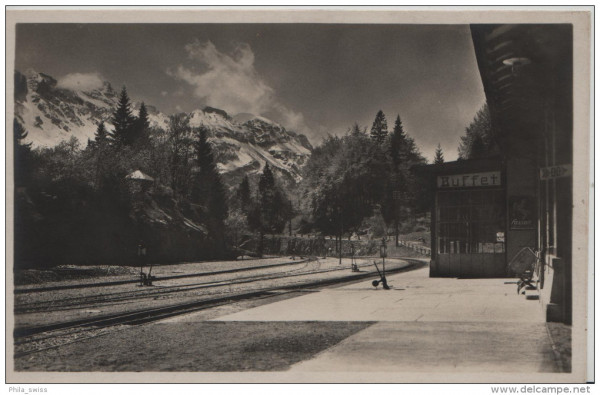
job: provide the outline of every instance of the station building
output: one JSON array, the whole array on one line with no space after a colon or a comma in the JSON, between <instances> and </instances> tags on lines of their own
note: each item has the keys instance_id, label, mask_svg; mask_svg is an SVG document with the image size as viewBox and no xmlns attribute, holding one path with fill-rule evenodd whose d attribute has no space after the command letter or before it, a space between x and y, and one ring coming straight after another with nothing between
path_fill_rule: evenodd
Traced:
<instances>
[{"instance_id":1,"label":"station building","mask_svg":"<svg viewBox=\"0 0 600 395\"><path fill-rule=\"evenodd\" d=\"M573 44L572 26L567 24L541 25L530 24L508 25L486 25L471 25L471 33L478 65L490 113L493 139L498 148L498 156L425 166L420 172L426 175L434 192L431 227L432 241L430 276L474 277L510 277L509 263L524 246L540 252L544 264L539 284L546 304L548 320L571 323L572 170L573 148Z\"/></svg>"}]
</instances>

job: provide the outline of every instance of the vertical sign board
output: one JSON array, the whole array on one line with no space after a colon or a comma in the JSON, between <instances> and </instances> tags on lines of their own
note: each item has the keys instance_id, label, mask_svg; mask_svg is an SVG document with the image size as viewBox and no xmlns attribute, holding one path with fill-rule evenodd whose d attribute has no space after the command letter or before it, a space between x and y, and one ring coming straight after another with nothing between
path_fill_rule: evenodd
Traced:
<instances>
[{"instance_id":1,"label":"vertical sign board","mask_svg":"<svg viewBox=\"0 0 600 395\"><path fill-rule=\"evenodd\" d=\"M536 229L537 221L535 214L535 204L533 196L509 196L509 230L521 230Z\"/></svg>"}]
</instances>

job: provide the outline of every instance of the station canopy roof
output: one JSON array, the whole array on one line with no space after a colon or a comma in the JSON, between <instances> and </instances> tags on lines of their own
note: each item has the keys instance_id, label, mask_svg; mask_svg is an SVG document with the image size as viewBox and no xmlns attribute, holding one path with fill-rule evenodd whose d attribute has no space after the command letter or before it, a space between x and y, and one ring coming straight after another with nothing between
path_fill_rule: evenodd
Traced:
<instances>
[{"instance_id":1,"label":"station canopy roof","mask_svg":"<svg viewBox=\"0 0 600 395\"><path fill-rule=\"evenodd\" d=\"M411 167L411 171L415 174L423 177L434 176L438 174L449 174L461 172L469 172L486 171L501 170L503 165L502 157L498 156L496 157L490 157L475 159L461 159L456 161L446 162L439 164L418 165Z\"/></svg>"}]
</instances>

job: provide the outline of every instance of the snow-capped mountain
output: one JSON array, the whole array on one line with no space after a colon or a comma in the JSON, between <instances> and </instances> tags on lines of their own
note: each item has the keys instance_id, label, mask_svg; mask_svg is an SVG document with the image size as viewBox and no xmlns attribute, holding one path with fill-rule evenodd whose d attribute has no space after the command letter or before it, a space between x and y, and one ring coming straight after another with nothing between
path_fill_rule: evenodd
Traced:
<instances>
[{"instance_id":1,"label":"snow-capped mountain","mask_svg":"<svg viewBox=\"0 0 600 395\"><path fill-rule=\"evenodd\" d=\"M109 120L117 100L117 92L114 91L109 83L104 83L102 88L89 91L75 91L59 88L55 79L48 75L29 70L24 74L15 72L15 116L29 132L28 140L35 146L53 146L64 140L74 136L85 145L88 138L92 138L98 122L105 122Z\"/></svg>"},{"instance_id":2,"label":"snow-capped mountain","mask_svg":"<svg viewBox=\"0 0 600 395\"><path fill-rule=\"evenodd\" d=\"M300 170L311 154L312 146L305 136L287 130L282 126L268 119L247 114L231 117L224 110L208 107L201 110L195 110L190 115L190 122L192 127L205 126L211 133L210 140L213 145L219 169L230 186L238 182L246 174L259 173L266 162L286 181L297 181L301 180ZM112 129L110 121L118 100L118 94L107 81L100 88L89 90L76 90L61 88L53 77L29 69L24 74L15 72L15 116L28 132L27 140L35 147L43 146L50 147L74 136L85 146L88 140L93 138L98 122L105 122L108 129ZM168 116L152 106L147 104L151 126L167 129ZM138 104L132 97L136 114Z\"/></svg>"}]
</instances>

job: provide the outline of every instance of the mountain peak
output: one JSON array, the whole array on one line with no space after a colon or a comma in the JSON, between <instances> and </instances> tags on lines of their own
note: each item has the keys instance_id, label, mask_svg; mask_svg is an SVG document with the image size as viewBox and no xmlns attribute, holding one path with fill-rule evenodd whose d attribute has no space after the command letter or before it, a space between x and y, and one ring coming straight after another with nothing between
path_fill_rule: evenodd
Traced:
<instances>
[{"instance_id":1,"label":"mountain peak","mask_svg":"<svg viewBox=\"0 0 600 395\"><path fill-rule=\"evenodd\" d=\"M203 110L204 113L214 113L220 115L224 118L228 120L231 120L231 118L227 113L227 112L221 109L214 108L209 106L205 106Z\"/></svg>"},{"instance_id":2,"label":"mountain peak","mask_svg":"<svg viewBox=\"0 0 600 395\"><path fill-rule=\"evenodd\" d=\"M112 93L116 94L116 91L115 91L109 81L103 81L103 85L101 90L112 94Z\"/></svg>"},{"instance_id":3,"label":"mountain peak","mask_svg":"<svg viewBox=\"0 0 600 395\"><path fill-rule=\"evenodd\" d=\"M41 84L47 85L51 87L55 87L58 81L49 75L39 72L31 68L27 68L23 74L27 79L28 85L30 88L34 88ZM15 73L22 74L18 71L15 71Z\"/></svg>"},{"instance_id":4,"label":"mountain peak","mask_svg":"<svg viewBox=\"0 0 600 395\"><path fill-rule=\"evenodd\" d=\"M287 135L287 131L282 125L267 118L259 116L255 116L255 117L243 123L243 125L252 130L267 130L285 134Z\"/></svg>"},{"instance_id":5,"label":"mountain peak","mask_svg":"<svg viewBox=\"0 0 600 395\"><path fill-rule=\"evenodd\" d=\"M24 72L20 73L24 75L29 79L35 79L39 78L39 73L35 70L32 68L27 68ZM15 71L18 73L19 73L19 71Z\"/></svg>"}]
</instances>

